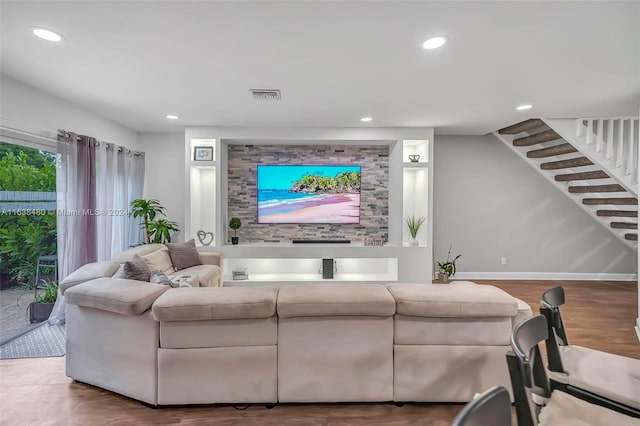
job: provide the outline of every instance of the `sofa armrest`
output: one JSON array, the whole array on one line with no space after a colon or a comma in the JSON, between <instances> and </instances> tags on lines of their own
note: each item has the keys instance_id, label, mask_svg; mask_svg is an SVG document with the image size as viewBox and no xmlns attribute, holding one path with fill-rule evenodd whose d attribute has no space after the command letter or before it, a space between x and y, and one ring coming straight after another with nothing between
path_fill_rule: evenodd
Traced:
<instances>
[{"instance_id":1,"label":"sofa armrest","mask_svg":"<svg viewBox=\"0 0 640 426\"><path fill-rule=\"evenodd\" d=\"M519 323L533 315L531 307L527 303L520 299L514 298L518 303L518 311L516 316L512 317L512 328L516 329L515 328Z\"/></svg>"},{"instance_id":2,"label":"sofa armrest","mask_svg":"<svg viewBox=\"0 0 640 426\"><path fill-rule=\"evenodd\" d=\"M200 252L198 253L203 264L208 265L217 265L222 268L223 258L223 254L219 252Z\"/></svg>"},{"instance_id":3,"label":"sofa armrest","mask_svg":"<svg viewBox=\"0 0 640 426\"><path fill-rule=\"evenodd\" d=\"M99 278L106 278L111 277L115 274L119 267L118 262L108 261L103 261L99 262L95 262L84 265L69 275L60 283L59 289L62 296L70 288L76 285Z\"/></svg>"},{"instance_id":4,"label":"sofa armrest","mask_svg":"<svg viewBox=\"0 0 640 426\"><path fill-rule=\"evenodd\" d=\"M224 274L223 269L223 254L219 252L199 252L200 258L203 264L208 265L215 265L219 266L220 270L220 283L222 283L222 278Z\"/></svg>"}]
</instances>

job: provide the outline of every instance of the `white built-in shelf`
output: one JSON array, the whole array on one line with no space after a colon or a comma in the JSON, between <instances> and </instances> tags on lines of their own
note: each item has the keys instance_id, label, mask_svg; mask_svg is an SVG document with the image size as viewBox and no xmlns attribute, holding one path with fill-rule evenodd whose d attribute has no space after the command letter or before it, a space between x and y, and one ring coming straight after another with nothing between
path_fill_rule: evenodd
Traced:
<instances>
[{"instance_id":1,"label":"white built-in shelf","mask_svg":"<svg viewBox=\"0 0 640 426\"><path fill-rule=\"evenodd\" d=\"M322 258L224 258L224 279L225 285L231 284L238 285L292 283L317 282L394 282L398 280L398 258L335 258L337 271L333 279L323 279L321 272ZM232 271L239 268L246 268L249 278L248 280L232 280Z\"/></svg>"},{"instance_id":2,"label":"white built-in shelf","mask_svg":"<svg viewBox=\"0 0 640 426\"><path fill-rule=\"evenodd\" d=\"M424 168L428 168L428 163L424 162L404 162L403 165L404 168L414 168L419 169Z\"/></svg>"}]
</instances>

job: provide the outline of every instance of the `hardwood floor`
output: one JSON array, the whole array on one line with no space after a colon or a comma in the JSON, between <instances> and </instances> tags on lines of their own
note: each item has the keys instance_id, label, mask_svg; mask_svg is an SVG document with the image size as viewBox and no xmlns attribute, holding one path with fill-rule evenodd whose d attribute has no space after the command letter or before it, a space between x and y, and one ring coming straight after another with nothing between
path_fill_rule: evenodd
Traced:
<instances>
[{"instance_id":1,"label":"hardwood floor","mask_svg":"<svg viewBox=\"0 0 640 426\"><path fill-rule=\"evenodd\" d=\"M74 383L64 375L64 357L52 358L9 360L0 361L0 425L167 425L171 424L190 425L250 426L254 425L339 426L356 425L383 426L419 425L448 426L463 404L407 404L400 408L390 404L291 404L279 405L270 410L258 405L240 411L228 406L214 406L150 409L133 400L88 385ZM476 281L495 285L524 300L537 312L540 294L547 288L557 285L564 285L567 296L567 305L563 311L569 339L572 343L640 359L640 346L633 328L637 312L637 285L633 283L610 282L544 281Z\"/></svg>"}]
</instances>

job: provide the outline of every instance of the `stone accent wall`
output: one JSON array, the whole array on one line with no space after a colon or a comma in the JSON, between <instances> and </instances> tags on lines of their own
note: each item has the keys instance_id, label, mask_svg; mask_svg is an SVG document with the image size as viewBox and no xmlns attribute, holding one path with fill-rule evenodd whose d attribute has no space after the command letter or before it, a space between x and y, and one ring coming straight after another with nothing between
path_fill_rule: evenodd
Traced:
<instances>
[{"instance_id":1,"label":"stone accent wall","mask_svg":"<svg viewBox=\"0 0 640 426\"><path fill-rule=\"evenodd\" d=\"M238 233L241 242L255 242L274 241L289 242L295 238L318 239L338 238L361 242L368 238L388 241L388 192L389 170L389 148L386 144L382 146L344 145L228 145L228 218L239 217L243 223ZM258 164L267 165L361 165L361 175L360 224L257 224L257 168ZM228 230L229 237L233 235L233 231Z\"/></svg>"}]
</instances>

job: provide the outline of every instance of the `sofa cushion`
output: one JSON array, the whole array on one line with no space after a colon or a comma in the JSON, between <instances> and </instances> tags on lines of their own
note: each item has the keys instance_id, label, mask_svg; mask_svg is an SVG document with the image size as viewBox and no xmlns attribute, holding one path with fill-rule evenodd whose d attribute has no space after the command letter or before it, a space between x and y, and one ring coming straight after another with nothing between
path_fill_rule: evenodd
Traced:
<instances>
[{"instance_id":1,"label":"sofa cushion","mask_svg":"<svg viewBox=\"0 0 640 426\"><path fill-rule=\"evenodd\" d=\"M164 244L141 244L143 245L136 246L115 254L113 255L111 260L120 263L124 263L133 259L136 255L143 256L163 248L166 248Z\"/></svg>"},{"instance_id":2,"label":"sofa cushion","mask_svg":"<svg viewBox=\"0 0 640 426\"><path fill-rule=\"evenodd\" d=\"M193 276L198 278L197 282L200 287L217 287L218 285L221 273L220 267L216 265L199 265L177 271L169 276L172 279L187 276Z\"/></svg>"},{"instance_id":3,"label":"sofa cushion","mask_svg":"<svg viewBox=\"0 0 640 426\"><path fill-rule=\"evenodd\" d=\"M170 274L175 271L170 257L169 250L165 248L160 249L140 257L148 264L150 271L160 270L166 274Z\"/></svg>"},{"instance_id":4,"label":"sofa cushion","mask_svg":"<svg viewBox=\"0 0 640 426\"><path fill-rule=\"evenodd\" d=\"M502 290L489 285L471 285L467 283L454 283L448 284L389 284L387 287L395 299L398 314L411 316L434 317L514 317L518 312L518 304L517 300Z\"/></svg>"},{"instance_id":5,"label":"sofa cushion","mask_svg":"<svg viewBox=\"0 0 640 426\"><path fill-rule=\"evenodd\" d=\"M383 285L375 284L342 284L325 283L321 284L291 285L280 289L277 305L278 315L282 318L300 317L360 315L373 316L392 316L395 312L395 302L388 290Z\"/></svg>"},{"instance_id":6,"label":"sofa cushion","mask_svg":"<svg viewBox=\"0 0 640 426\"><path fill-rule=\"evenodd\" d=\"M635 408L640 409L640 359L630 358L573 345L559 346L562 362L568 377L568 384L578 388L584 389Z\"/></svg>"},{"instance_id":7,"label":"sofa cushion","mask_svg":"<svg viewBox=\"0 0 640 426\"><path fill-rule=\"evenodd\" d=\"M636 419L600 406L590 403L558 390L554 390L546 406L540 410L538 426L552 426L556 425L579 426L596 425L637 426L640 422Z\"/></svg>"},{"instance_id":8,"label":"sofa cushion","mask_svg":"<svg viewBox=\"0 0 640 426\"><path fill-rule=\"evenodd\" d=\"M182 243L170 243L166 244L169 252L170 258L174 268L176 271L185 269L193 266L202 265L202 262L195 246L195 240L193 239Z\"/></svg>"},{"instance_id":9,"label":"sofa cushion","mask_svg":"<svg viewBox=\"0 0 640 426\"><path fill-rule=\"evenodd\" d=\"M166 286L142 282L134 280L107 278L100 278L73 287L67 290L64 300L69 304L98 309L126 315L140 315L149 309L154 301L162 294L170 288Z\"/></svg>"},{"instance_id":10,"label":"sofa cushion","mask_svg":"<svg viewBox=\"0 0 640 426\"><path fill-rule=\"evenodd\" d=\"M117 262L109 261L103 261L101 262L95 262L84 265L66 277L60 284L59 288L62 295L66 292L66 290L78 284L86 282L97 278L110 277L115 274L119 266Z\"/></svg>"},{"instance_id":11,"label":"sofa cushion","mask_svg":"<svg viewBox=\"0 0 640 426\"><path fill-rule=\"evenodd\" d=\"M130 280L134 280L146 282L150 282L151 271L147 262L136 255L133 260L125 262L124 267L124 278Z\"/></svg>"},{"instance_id":12,"label":"sofa cushion","mask_svg":"<svg viewBox=\"0 0 640 426\"><path fill-rule=\"evenodd\" d=\"M256 288L230 287L228 288L184 288L170 289L155 301L152 308L153 317L158 321L195 321L202 320L252 318L267 318L275 315L278 289L266 287Z\"/></svg>"}]
</instances>

